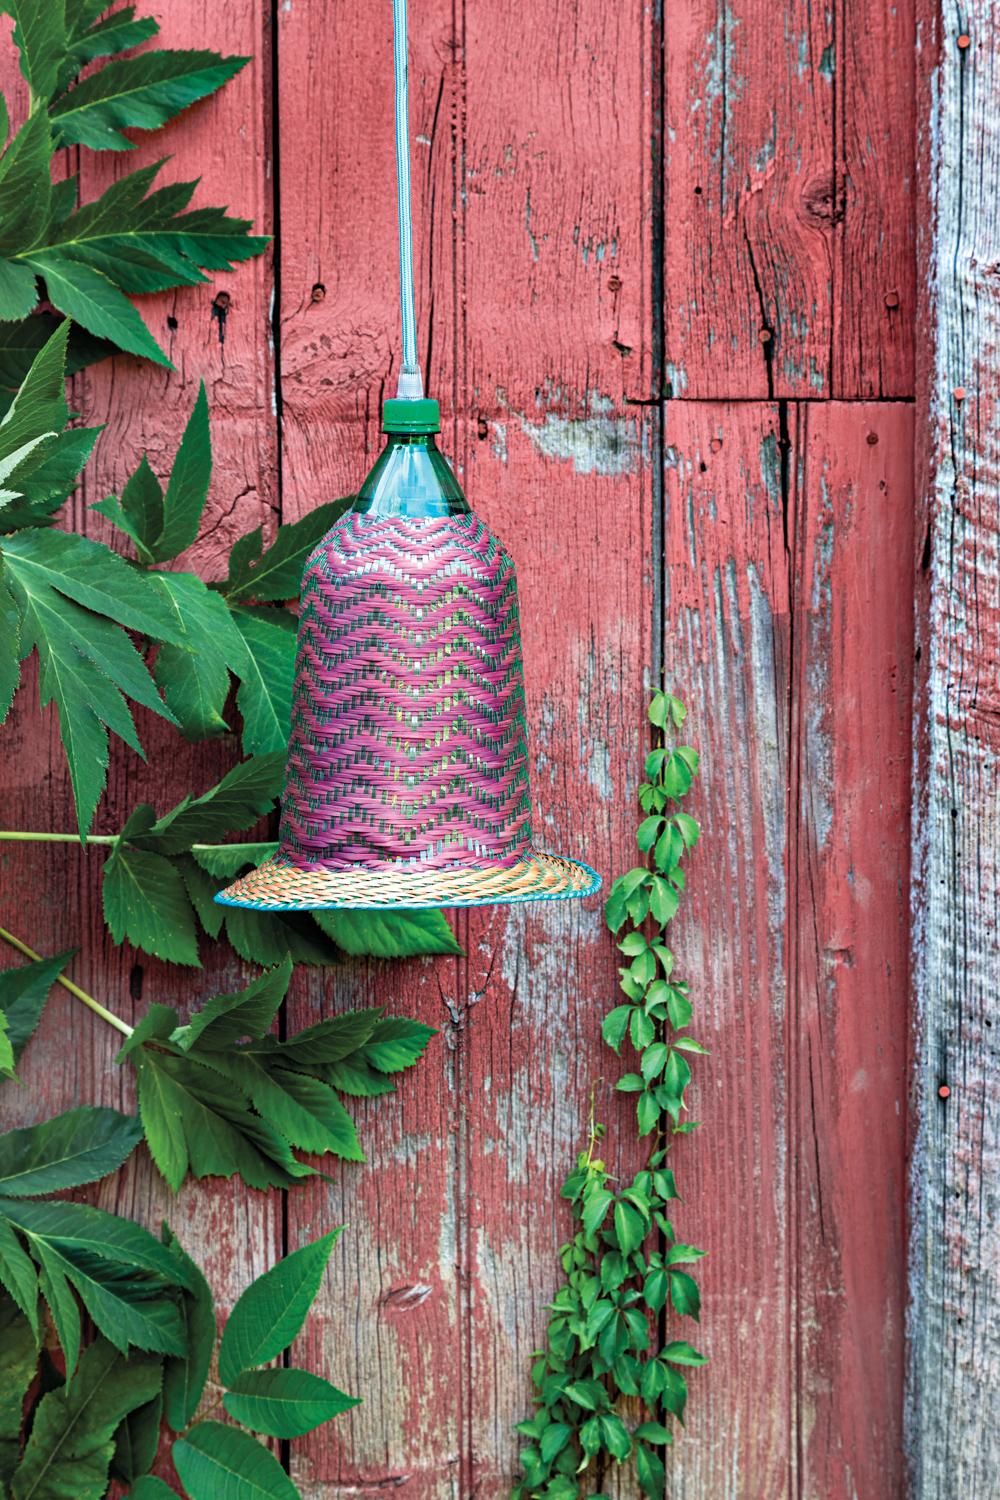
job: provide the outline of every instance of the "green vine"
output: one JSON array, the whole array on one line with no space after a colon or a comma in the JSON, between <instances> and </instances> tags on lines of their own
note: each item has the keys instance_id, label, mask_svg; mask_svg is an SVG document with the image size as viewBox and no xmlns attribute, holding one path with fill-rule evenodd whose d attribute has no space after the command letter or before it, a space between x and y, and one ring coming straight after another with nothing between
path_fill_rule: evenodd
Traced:
<instances>
[{"instance_id":1,"label":"green vine","mask_svg":"<svg viewBox=\"0 0 1000 1500\"><path fill-rule=\"evenodd\" d=\"M637 842L649 862L614 880L605 909L608 926L616 934L629 927L617 945L628 962L619 972L627 1003L615 1007L603 1021L603 1039L618 1054L627 1038L639 1055L639 1070L618 1079L617 1090L637 1094L639 1137L652 1137L646 1166L621 1187L596 1152L606 1128L595 1120L593 1095L588 1146L561 1188L580 1227L560 1253L566 1278L549 1309L548 1349L536 1352L532 1373L538 1411L516 1429L529 1443L520 1453L523 1476L513 1490L514 1500L573 1500L592 1486L599 1492L609 1458L620 1464L634 1456L641 1490L655 1500L664 1494L664 1467L659 1451L673 1440L665 1421L668 1412L683 1424L688 1389L681 1369L707 1362L687 1341L663 1338L668 1298L675 1312L699 1320L700 1298L697 1281L683 1268L705 1253L678 1240L668 1214L669 1202L680 1198L672 1170L666 1164L673 1137L696 1129L697 1123L681 1119L691 1072L685 1055L708 1051L686 1033L693 1012L687 984L674 976L674 960L662 932L677 910L686 883L681 861L699 836L698 822L678 808L697 774L698 754L688 746L660 744L649 753L639 800L645 816L637 831ZM687 710L677 698L657 692L648 714L660 741L683 725ZM630 1431L621 1398L641 1398L650 1415ZM655 1232L656 1248L646 1246Z\"/></svg>"}]
</instances>

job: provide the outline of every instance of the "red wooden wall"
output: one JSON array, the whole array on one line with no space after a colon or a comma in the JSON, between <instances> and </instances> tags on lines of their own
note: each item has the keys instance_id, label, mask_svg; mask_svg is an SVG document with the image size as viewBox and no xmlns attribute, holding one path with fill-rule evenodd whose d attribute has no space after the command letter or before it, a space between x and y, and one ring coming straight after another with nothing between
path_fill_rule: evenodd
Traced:
<instances>
[{"instance_id":1,"label":"red wooden wall","mask_svg":"<svg viewBox=\"0 0 1000 1500\"><path fill-rule=\"evenodd\" d=\"M913 17L905 3L671 0L664 13L639 1L544 0L528 5L432 1L411 8L411 127L421 357L430 394L442 401L443 440L477 509L513 550L519 568L538 840L616 875L632 859L645 697L658 667L691 708L690 737L703 754L692 896L673 936L698 996L699 1031L713 1051L697 1076L701 1131L677 1149L684 1236L707 1248L701 1343L713 1364L693 1378L688 1428L670 1458L668 1494L686 1500L893 1500L901 1495L910 743L913 630ZM617 959L596 901L458 914L465 959L296 973L288 1025L376 1000L442 1029L397 1096L359 1107L369 1165L268 1198L235 1185L188 1186L172 1199L141 1151L99 1201L152 1224L165 1214L208 1268L224 1307L280 1251L347 1222L298 1358L365 1398L364 1406L292 1447L291 1472L307 1500L400 1487L418 1497L504 1496L517 1466L513 1423L530 1411L529 1354L538 1344L568 1222L555 1192L582 1139L592 1079L613 1135L630 1140L598 1022L615 999ZM177 0L161 15L166 43L255 54L237 80L129 156L84 159L87 196L109 175L171 152L170 176L204 176L197 202L223 202L275 233L274 253L200 288L146 300L144 312L177 364L176 376L121 358L76 379L75 407L108 427L74 520L102 535L85 506L118 483L142 450L166 465L202 377L209 390L216 455L213 526L191 557L207 577L234 536L277 513L288 519L357 485L379 448L379 402L392 391L399 357L389 4ZM100 919L98 853L40 847L3 854L2 920L46 952L80 944L72 975L130 1020L156 998L186 1005L250 976L231 952L206 947L204 972L184 972L109 945ZM98 1022L56 994L22 1068L30 1088L3 1107L26 1121L83 1101L135 1107ZM72 827L56 724L30 705L30 686L4 739L10 827ZM98 830L141 797L162 806L213 781L235 753L225 740L170 756L169 779L120 750ZM231 296L222 344L211 303L220 290ZM148 716L144 744L172 743Z\"/></svg>"}]
</instances>

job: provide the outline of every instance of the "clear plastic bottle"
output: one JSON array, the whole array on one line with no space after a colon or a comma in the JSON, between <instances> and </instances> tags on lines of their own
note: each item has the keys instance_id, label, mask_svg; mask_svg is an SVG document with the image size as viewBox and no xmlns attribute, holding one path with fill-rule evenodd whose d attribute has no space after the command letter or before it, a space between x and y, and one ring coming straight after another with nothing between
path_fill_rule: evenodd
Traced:
<instances>
[{"instance_id":1,"label":"clear plastic bottle","mask_svg":"<svg viewBox=\"0 0 1000 1500\"><path fill-rule=\"evenodd\" d=\"M386 400L383 407L383 429L387 438L386 445L361 487L352 514L367 514L374 518L397 517L424 518L471 513L458 481L436 444L434 435L440 430L439 407L436 400L397 400Z\"/></svg>"}]
</instances>

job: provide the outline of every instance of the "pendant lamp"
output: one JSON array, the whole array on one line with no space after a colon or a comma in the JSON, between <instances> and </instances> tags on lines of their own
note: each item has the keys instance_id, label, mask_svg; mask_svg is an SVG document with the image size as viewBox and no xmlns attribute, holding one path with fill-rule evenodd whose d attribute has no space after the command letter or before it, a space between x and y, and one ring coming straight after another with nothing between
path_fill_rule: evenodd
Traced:
<instances>
[{"instance_id":1,"label":"pendant lamp","mask_svg":"<svg viewBox=\"0 0 1000 1500\"><path fill-rule=\"evenodd\" d=\"M353 505L334 525L307 560L302 587L290 734L278 852L215 898L220 904L270 910L471 906L569 898L597 892L601 879L583 863L538 852L533 847L523 675L514 561L472 510L434 440L439 430L439 403L425 398L416 352L411 243L405 0L393 0L403 360L396 399L383 402L383 428L388 441Z\"/></svg>"}]
</instances>

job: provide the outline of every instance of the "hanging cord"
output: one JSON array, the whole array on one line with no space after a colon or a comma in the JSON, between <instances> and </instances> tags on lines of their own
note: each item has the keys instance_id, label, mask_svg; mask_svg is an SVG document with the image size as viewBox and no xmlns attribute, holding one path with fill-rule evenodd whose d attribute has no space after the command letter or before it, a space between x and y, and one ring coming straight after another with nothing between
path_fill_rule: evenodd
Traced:
<instances>
[{"instance_id":1,"label":"hanging cord","mask_svg":"<svg viewBox=\"0 0 1000 1500\"><path fill-rule=\"evenodd\" d=\"M423 395L423 382L417 359L412 252L411 205L409 163L406 0L393 0L395 85L395 112L400 264L400 282L403 346L403 361L397 392L397 399L421 399Z\"/></svg>"}]
</instances>

